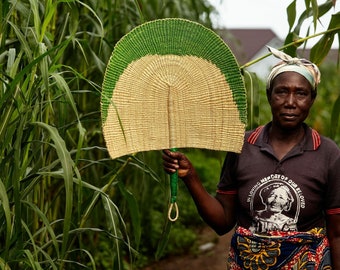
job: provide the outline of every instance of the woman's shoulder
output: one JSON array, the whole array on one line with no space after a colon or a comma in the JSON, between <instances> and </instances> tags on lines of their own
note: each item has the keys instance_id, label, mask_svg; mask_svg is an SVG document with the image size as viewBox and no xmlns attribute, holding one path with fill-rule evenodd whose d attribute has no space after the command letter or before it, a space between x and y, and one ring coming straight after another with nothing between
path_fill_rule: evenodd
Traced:
<instances>
[{"instance_id":1,"label":"woman's shoulder","mask_svg":"<svg viewBox=\"0 0 340 270\"><path fill-rule=\"evenodd\" d=\"M261 125L251 130L246 131L245 134L245 142L247 142L251 144L255 144L258 139L260 136L263 130L266 126L267 125Z\"/></svg>"},{"instance_id":2,"label":"woman's shoulder","mask_svg":"<svg viewBox=\"0 0 340 270\"><path fill-rule=\"evenodd\" d=\"M340 157L340 149L338 144L332 139L331 138L321 134L313 128L309 127L311 131L311 135L314 146L317 145L317 147L315 147L315 151L317 149L322 152L325 152L327 156L328 155L334 157L334 155Z\"/></svg>"},{"instance_id":3,"label":"woman's shoulder","mask_svg":"<svg viewBox=\"0 0 340 270\"><path fill-rule=\"evenodd\" d=\"M336 142L332 139L326 136L322 135L320 135L321 145L321 146L326 147L329 149L334 149L339 151L340 153L340 149Z\"/></svg>"}]
</instances>

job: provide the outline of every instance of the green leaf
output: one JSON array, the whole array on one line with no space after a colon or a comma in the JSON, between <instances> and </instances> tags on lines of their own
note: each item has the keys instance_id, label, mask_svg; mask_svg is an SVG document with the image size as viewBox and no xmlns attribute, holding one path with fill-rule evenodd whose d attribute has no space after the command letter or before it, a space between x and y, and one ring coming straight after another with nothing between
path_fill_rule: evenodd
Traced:
<instances>
[{"instance_id":1,"label":"green leaf","mask_svg":"<svg viewBox=\"0 0 340 270\"><path fill-rule=\"evenodd\" d=\"M121 248L120 246L123 241L122 233L120 229L120 225L123 220L120 215L119 210L115 204L109 199L107 195L102 194L101 197L104 208L106 215L106 219L108 228L110 232L112 232L115 237L114 244L115 247L112 253L113 254L114 262L115 260L118 264L118 269L122 269L121 252Z\"/></svg>"},{"instance_id":2,"label":"green leaf","mask_svg":"<svg viewBox=\"0 0 340 270\"><path fill-rule=\"evenodd\" d=\"M301 15L295 28L294 27L294 31L298 36L300 33L301 27L302 25L309 17L314 16L313 10L310 8L309 1L306 4L306 9ZM333 2L328 0L328 1L318 6L318 12L317 19L321 17L325 14L333 7L332 3Z\"/></svg>"},{"instance_id":3,"label":"green leaf","mask_svg":"<svg viewBox=\"0 0 340 270\"><path fill-rule=\"evenodd\" d=\"M330 23L329 22L328 32L324 34L318 42L312 47L310 57L311 61L312 61L317 64L320 64L324 59L327 55L329 51L330 50L334 40L334 37L336 34L339 35L340 25L340 11L339 13L332 15Z\"/></svg>"},{"instance_id":4,"label":"green leaf","mask_svg":"<svg viewBox=\"0 0 340 270\"><path fill-rule=\"evenodd\" d=\"M296 56L296 52L298 47L299 46L303 43L294 43L297 45L293 46L290 46L285 48L283 51L288 54L292 56ZM290 44L294 42L300 38L295 34L297 33L292 32L287 35L287 36L284 43L286 44Z\"/></svg>"},{"instance_id":5,"label":"green leaf","mask_svg":"<svg viewBox=\"0 0 340 270\"><path fill-rule=\"evenodd\" d=\"M319 9L318 5L317 0L313 0L311 1L312 5L313 15L313 21L314 29L315 31L317 27L317 23L319 16Z\"/></svg>"},{"instance_id":6,"label":"green leaf","mask_svg":"<svg viewBox=\"0 0 340 270\"><path fill-rule=\"evenodd\" d=\"M117 183L120 190L128 205L129 211L130 216L134 234L136 244L138 247L140 242L141 236L141 228L142 228L140 211L139 209L139 205L135 197L124 185L121 181Z\"/></svg>"},{"instance_id":7,"label":"green leaf","mask_svg":"<svg viewBox=\"0 0 340 270\"><path fill-rule=\"evenodd\" d=\"M315 64L320 65L321 63L327 55L333 43L334 38L334 34L324 34L321 39L312 47L310 55L310 60L315 63Z\"/></svg>"},{"instance_id":8,"label":"green leaf","mask_svg":"<svg viewBox=\"0 0 340 270\"><path fill-rule=\"evenodd\" d=\"M295 0L287 7L286 12L287 10L287 17L289 25L289 32L291 32L291 30L293 27L295 22L296 16L296 0Z\"/></svg>"},{"instance_id":9,"label":"green leaf","mask_svg":"<svg viewBox=\"0 0 340 270\"><path fill-rule=\"evenodd\" d=\"M30 11L32 12L34 23L34 28L36 36L40 41L41 35L41 24L42 20L39 15L39 2L35 0L29 0L30 4Z\"/></svg>"},{"instance_id":10,"label":"green leaf","mask_svg":"<svg viewBox=\"0 0 340 270\"><path fill-rule=\"evenodd\" d=\"M7 263L6 263L4 259L0 258L0 269L5 270L11 270L11 269Z\"/></svg>"},{"instance_id":11,"label":"green leaf","mask_svg":"<svg viewBox=\"0 0 340 270\"><path fill-rule=\"evenodd\" d=\"M335 29L335 30L337 29L338 31L335 33L339 34L339 30L338 28L340 27L340 12L337 13L332 15L329 25L328 30Z\"/></svg>"},{"instance_id":12,"label":"green leaf","mask_svg":"<svg viewBox=\"0 0 340 270\"><path fill-rule=\"evenodd\" d=\"M7 191L2 181L0 181L0 197L1 205L3 209L5 217L6 223L6 231L5 250L5 254L4 258L7 262L7 257L8 255L10 242L11 236L11 230L12 226L11 219L11 213Z\"/></svg>"},{"instance_id":13,"label":"green leaf","mask_svg":"<svg viewBox=\"0 0 340 270\"><path fill-rule=\"evenodd\" d=\"M65 255L68 241L69 231L71 226L72 220L73 191L73 173L74 163L69 152L66 147L65 142L59 134L57 129L47 124L40 122L36 122L32 123L43 128L48 131L54 143L53 147L55 148L63 169L64 181L65 190L66 194L65 201L65 209L64 222L63 235L62 250L61 254L62 258Z\"/></svg>"},{"instance_id":14,"label":"green leaf","mask_svg":"<svg viewBox=\"0 0 340 270\"><path fill-rule=\"evenodd\" d=\"M334 104L331 116L331 125L330 136L333 140L334 139L337 133L338 128L339 124L340 110L340 94Z\"/></svg>"},{"instance_id":15,"label":"green leaf","mask_svg":"<svg viewBox=\"0 0 340 270\"><path fill-rule=\"evenodd\" d=\"M26 262L30 267L30 269L35 270L43 270L40 265L35 259L33 255L30 250L26 249L25 251L24 249L24 254L25 254L27 258Z\"/></svg>"},{"instance_id":16,"label":"green leaf","mask_svg":"<svg viewBox=\"0 0 340 270\"><path fill-rule=\"evenodd\" d=\"M40 219L42 223L41 228L40 230L36 232L34 236L35 236L36 238L39 233L43 233L43 234L47 231L49 234L48 238L49 238L52 243L54 247L58 257L59 257L59 247L58 243L57 238L53 229L53 228L45 214L34 204L31 202L27 201L23 201L23 203L27 204L37 216L39 216ZM35 247L35 243L31 243L32 247Z\"/></svg>"},{"instance_id":17,"label":"green leaf","mask_svg":"<svg viewBox=\"0 0 340 270\"><path fill-rule=\"evenodd\" d=\"M167 220L164 227L161 238L158 244L157 250L155 256L156 260L160 259L163 255L168 243L171 230L172 222L171 222L168 220Z\"/></svg>"}]
</instances>

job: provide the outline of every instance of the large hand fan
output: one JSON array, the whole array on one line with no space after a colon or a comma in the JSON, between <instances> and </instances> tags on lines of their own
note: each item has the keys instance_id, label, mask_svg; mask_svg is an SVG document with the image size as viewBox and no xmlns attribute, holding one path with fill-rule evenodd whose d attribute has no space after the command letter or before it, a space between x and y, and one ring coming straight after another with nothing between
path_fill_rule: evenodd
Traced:
<instances>
[{"instance_id":1,"label":"large hand fan","mask_svg":"<svg viewBox=\"0 0 340 270\"><path fill-rule=\"evenodd\" d=\"M133 153L152 150L180 148L201 148L226 151L240 152L242 147L246 121L246 97L244 84L238 64L229 48L218 35L211 30L198 23L182 19L173 18L152 21L143 24L133 29L116 44L106 70L102 90L102 111L103 133L110 156L114 158Z\"/></svg>"}]
</instances>

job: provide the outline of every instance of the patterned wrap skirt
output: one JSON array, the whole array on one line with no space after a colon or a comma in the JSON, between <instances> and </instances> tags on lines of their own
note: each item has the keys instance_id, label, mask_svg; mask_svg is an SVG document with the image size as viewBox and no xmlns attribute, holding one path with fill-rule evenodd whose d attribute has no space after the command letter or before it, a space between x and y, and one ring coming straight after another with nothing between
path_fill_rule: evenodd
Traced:
<instances>
[{"instance_id":1,"label":"patterned wrap skirt","mask_svg":"<svg viewBox=\"0 0 340 270\"><path fill-rule=\"evenodd\" d=\"M259 270L263 269L267 270L282 269L304 269L308 270L315 269L332 269L329 242L324 228L315 228L307 232L288 232L274 231L264 235L255 234L245 228L237 227L231 241L231 245L228 258L228 269L237 270L247 269L252 270Z\"/></svg>"}]
</instances>

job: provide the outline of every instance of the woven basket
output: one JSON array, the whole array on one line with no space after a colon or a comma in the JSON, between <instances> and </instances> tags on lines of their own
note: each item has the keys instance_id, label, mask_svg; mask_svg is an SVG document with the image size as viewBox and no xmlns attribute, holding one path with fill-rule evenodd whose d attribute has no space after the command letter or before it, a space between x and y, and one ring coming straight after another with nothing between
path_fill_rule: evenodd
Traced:
<instances>
[{"instance_id":1,"label":"woven basket","mask_svg":"<svg viewBox=\"0 0 340 270\"><path fill-rule=\"evenodd\" d=\"M106 69L102 90L102 111L103 133L111 157L115 158L128 154L144 151L174 148L202 148L236 152L240 152L242 147L246 121L246 97L244 83L236 60L229 48L218 35L211 30L197 23L182 19L164 19L149 22L136 27L122 38L116 45Z\"/></svg>"}]
</instances>

